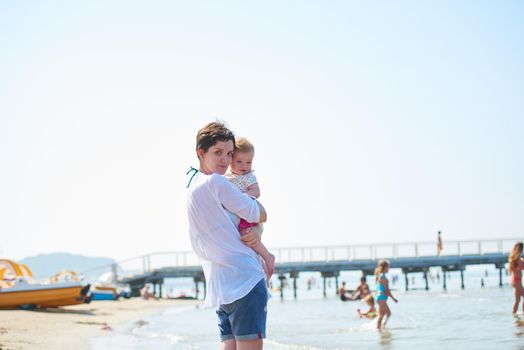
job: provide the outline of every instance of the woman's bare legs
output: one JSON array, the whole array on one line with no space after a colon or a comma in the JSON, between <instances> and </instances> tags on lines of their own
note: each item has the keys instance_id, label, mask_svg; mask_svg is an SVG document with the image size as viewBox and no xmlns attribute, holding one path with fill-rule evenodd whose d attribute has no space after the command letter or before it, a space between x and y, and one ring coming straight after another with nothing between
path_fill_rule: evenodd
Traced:
<instances>
[{"instance_id":1,"label":"woman's bare legs","mask_svg":"<svg viewBox=\"0 0 524 350\"><path fill-rule=\"evenodd\" d=\"M386 321L387 323L387 319L391 314L386 300L378 300L379 316L377 322L377 328L380 329L382 328L382 322L384 318L385 317L386 317Z\"/></svg>"},{"instance_id":2,"label":"woman's bare legs","mask_svg":"<svg viewBox=\"0 0 524 350\"><path fill-rule=\"evenodd\" d=\"M227 339L229 340L222 341L220 344L220 350L236 350L236 340L234 339Z\"/></svg>"},{"instance_id":3,"label":"woman's bare legs","mask_svg":"<svg viewBox=\"0 0 524 350\"><path fill-rule=\"evenodd\" d=\"M263 346L263 339L247 340L241 341L237 341L234 339L228 339L230 340L222 341L220 344L220 350L262 350Z\"/></svg>"},{"instance_id":4,"label":"woman's bare legs","mask_svg":"<svg viewBox=\"0 0 524 350\"><path fill-rule=\"evenodd\" d=\"M523 289L522 285L520 285L516 284L514 288L515 288L515 299L513 307L513 314L516 314L518 310L519 302L520 304L520 299L523 295ZM523 311L524 309L524 302L523 304Z\"/></svg>"},{"instance_id":5,"label":"woman's bare legs","mask_svg":"<svg viewBox=\"0 0 524 350\"><path fill-rule=\"evenodd\" d=\"M520 295L523 301L522 305L523 315L524 313L524 288L521 284L519 287L521 293Z\"/></svg>"},{"instance_id":6,"label":"woman's bare legs","mask_svg":"<svg viewBox=\"0 0 524 350\"><path fill-rule=\"evenodd\" d=\"M388 305L387 304L386 302L386 306L385 304L387 310L386 313L385 318L382 325L382 328L386 328L385 327L391 316L391 312Z\"/></svg>"},{"instance_id":7,"label":"woman's bare legs","mask_svg":"<svg viewBox=\"0 0 524 350\"><path fill-rule=\"evenodd\" d=\"M237 341L236 343L236 350L262 350L263 346L263 339L256 339L254 340Z\"/></svg>"}]
</instances>

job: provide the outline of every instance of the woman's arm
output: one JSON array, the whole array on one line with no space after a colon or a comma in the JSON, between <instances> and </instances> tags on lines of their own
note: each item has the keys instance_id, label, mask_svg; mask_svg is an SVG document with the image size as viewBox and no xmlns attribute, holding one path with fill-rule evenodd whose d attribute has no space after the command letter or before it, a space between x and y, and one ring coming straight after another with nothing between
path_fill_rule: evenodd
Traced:
<instances>
[{"instance_id":1,"label":"woman's arm","mask_svg":"<svg viewBox=\"0 0 524 350\"><path fill-rule=\"evenodd\" d=\"M254 247L255 246L261 242L261 233L262 229L260 226L262 225L258 225L251 227L247 228L244 232L240 237L243 243L250 247Z\"/></svg>"},{"instance_id":2,"label":"woman's arm","mask_svg":"<svg viewBox=\"0 0 524 350\"><path fill-rule=\"evenodd\" d=\"M267 213L265 209L261 203L257 200L256 202L259 208L260 214L259 221L257 222L262 223L263 223L267 221Z\"/></svg>"},{"instance_id":3,"label":"woman's arm","mask_svg":"<svg viewBox=\"0 0 524 350\"><path fill-rule=\"evenodd\" d=\"M385 287L386 295L390 296L395 302L398 302L398 300L392 295L390 290L389 287L389 283L387 279L382 279L381 282L384 286Z\"/></svg>"},{"instance_id":4,"label":"woman's arm","mask_svg":"<svg viewBox=\"0 0 524 350\"><path fill-rule=\"evenodd\" d=\"M216 195L217 201L223 205L230 212L249 222L265 222L267 219L267 215L265 210L261 204L242 192L239 189L223 176L216 174L212 174L210 179L211 185Z\"/></svg>"}]
</instances>

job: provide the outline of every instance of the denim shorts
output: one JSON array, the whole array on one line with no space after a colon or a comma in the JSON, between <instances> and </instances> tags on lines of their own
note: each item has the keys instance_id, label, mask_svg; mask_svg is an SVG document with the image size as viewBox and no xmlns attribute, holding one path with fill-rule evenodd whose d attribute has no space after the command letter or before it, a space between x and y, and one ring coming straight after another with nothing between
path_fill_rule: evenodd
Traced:
<instances>
[{"instance_id":1,"label":"denim shorts","mask_svg":"<svg viewBox=\"0 0 524 350\"><path fill-rule=\"evenodd\" d=\"M232 339L239 340L252 340L265 338L267 310L268 293L265 279L261 279L246 296L231 303L219 306L216 312L218 316L219 323L218 323L221 341Z\"/></svg>"}]
</instances>

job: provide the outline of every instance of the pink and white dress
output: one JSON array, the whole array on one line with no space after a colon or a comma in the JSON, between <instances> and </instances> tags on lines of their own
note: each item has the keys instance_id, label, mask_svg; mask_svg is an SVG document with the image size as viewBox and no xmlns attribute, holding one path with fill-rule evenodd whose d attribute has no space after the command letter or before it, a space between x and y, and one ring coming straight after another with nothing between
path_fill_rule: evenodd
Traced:
<instances>
[{"instance_id":1,"label":"pink and white dress","mask_svg":"<svg viewBox=\"0 0 524 350\"><path fill-rule=\"evenodd\" d=\"M247 191L248 187L254 184L258 184L258 181L252 170L250 173L242 175L234 174L228 171L225 175L225 177L241 190L244 194ZM241 230L245 228L252 227L257 225L257 223L251 223L241 218L238 229Z\"/></svg>"}]
</instances>

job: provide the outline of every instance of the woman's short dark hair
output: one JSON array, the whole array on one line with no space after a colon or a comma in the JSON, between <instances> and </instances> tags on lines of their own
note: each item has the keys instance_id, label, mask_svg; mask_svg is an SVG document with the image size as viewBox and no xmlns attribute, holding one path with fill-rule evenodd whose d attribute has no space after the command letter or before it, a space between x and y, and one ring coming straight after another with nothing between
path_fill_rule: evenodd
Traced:
<instances>
[{"instance_id":1,"label":"woman's short dark hair","mask_svg":"<svg viewBox=\"0 0 524 350\"><path fill-rule=\"evenodd\" d=\"M227 142L227 141L231 140L235 146L235 138L234 133L221 122L211 122L206 125L198 131L196 139L196 150L201 149L206 152L219 141Z\"/></svg>"}]
</instances>

